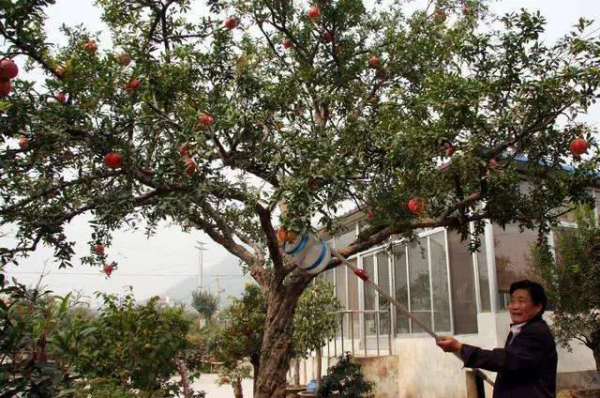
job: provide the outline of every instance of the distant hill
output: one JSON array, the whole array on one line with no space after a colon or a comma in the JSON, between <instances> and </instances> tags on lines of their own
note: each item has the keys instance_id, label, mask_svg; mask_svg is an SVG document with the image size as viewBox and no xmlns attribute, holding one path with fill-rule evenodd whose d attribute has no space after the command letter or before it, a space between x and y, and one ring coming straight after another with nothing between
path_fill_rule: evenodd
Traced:
<instances>
[{"instance_id":1,"label":"distant hill","mask_svg":"<svg viewBox=\"0 0 600 398\"><path fill-rule=\"evenodd\" d=\"M220 296L221 300L221 309L226 307L231 303L230 296L239 297L243 291L246 284L253 281L252 277L243 275L238 259L234 257L228 257L215 266L204 269L203 284L205 288L215 294L217 293L217 286L219 285L222 291ZM169 302L180 302L191 308L192 294L198 287L198 277L190 277L168 289L161 296L165 298L168 297Z\"/></svg>"}]
</instances>

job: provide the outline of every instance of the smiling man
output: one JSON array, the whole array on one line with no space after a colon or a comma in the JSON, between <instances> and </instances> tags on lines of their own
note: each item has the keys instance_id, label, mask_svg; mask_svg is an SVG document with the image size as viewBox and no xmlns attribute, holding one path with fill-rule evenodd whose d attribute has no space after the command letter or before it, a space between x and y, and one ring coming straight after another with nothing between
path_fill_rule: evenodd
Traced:
<instances>
[{"instance_id":1,"label":"smiling man","mask_svg":"<svg viewBox=\"0 0 600 398\"><path fill-rule=\"evenodd\" d=\"M498 372L495 384L493 398L548 398L556 396L557 351L553 336L546 322L542 319L542 315L546 308L547 300L544 288L538 283L527 280L522 280L512 284L510 288L511 299L508 307L512 322L509 335L506 340L505 347L491 350L487 350L461 343L452 337L442 337L435 343L446 352L458 352L463 360L466 367L477 368Z\"/></svg>"}]
</instances>

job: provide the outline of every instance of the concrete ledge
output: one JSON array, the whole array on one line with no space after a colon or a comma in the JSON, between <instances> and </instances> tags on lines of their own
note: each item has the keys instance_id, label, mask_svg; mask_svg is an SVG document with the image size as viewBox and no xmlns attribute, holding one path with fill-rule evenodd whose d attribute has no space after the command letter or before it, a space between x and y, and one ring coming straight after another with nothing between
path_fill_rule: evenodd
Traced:
<instances>
[{"instance_id":1,"label":"concrete ledge","mask_svg":"<svg viewBox=\"0 0 600 398\"><path fill-rule=\"evenodd\" d=\"M557 373L557 390L584 389L591 389L600 388L600 374L595 370L588 370L590 371L568 372Z\"/></svg>"},{"instance_id":2,"label":"concrete ledge","mask_svg":"<svg viewBox=\"0 0 600 398\"><path fill-rule=\"evenodd\" d=\"M361 368L366 380L377 382L374 393L374 398L397 398L400 394L400 388L398 376L399 368L399 359L397 355L388 356L370 357L353 357L352 362L360 364Z\"/></svg>"}]
</instances>

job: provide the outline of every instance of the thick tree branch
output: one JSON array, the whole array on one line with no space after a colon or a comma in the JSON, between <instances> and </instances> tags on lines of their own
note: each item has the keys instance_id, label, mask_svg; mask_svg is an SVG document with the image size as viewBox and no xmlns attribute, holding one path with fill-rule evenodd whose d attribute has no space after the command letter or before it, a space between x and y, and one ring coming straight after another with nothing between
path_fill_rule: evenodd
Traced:
<instances>
[{"instance_id":1,"label":"thick tree branch","mask_svg":"<svg viewBox=\"0 0 600 398\"><path fill-rule=\"evenodd\" d=\"M0 215L5 215L17 210L25 206L38 199L42 198L51 194L57 190L59 191L65 188L93 181L118 175L121 172L109 172L101 175L91 175L74 180L64 182L50 187L39 192L30 194L28 197L6 208L0 208Z\"/></svg>"},{"instance_id":2,"label":"thick tree branch","mask_svg":"<svg viewBox=\"0 0 600 398\"><path fill-rule=\"evenodd\" d=\"M183 129L181 125L175 121L174 121L166 114L155 104L149 101L145 101L146 105L147 105L159 116L168 123L179 130Z\"/></svg>"},{"instance_id":3,"label":"thick tree branch","mask_svg":"<svg viewBox=\"0 0 600 398\"><path fill-rule=\"evenodd\" d=\"M85 213L96 208L95 203L89 203L67 213L58 215L42 220L42 224L38 228L39 231L30 246L20 247L13 249L0 248L0 256L6 257L19 253L31 251L35 251L40 241L45 234L44 227L51 225L62 225L65 223L70 221L77 216ZM152 191L130 199L129 203L136 207L147 205L160 193L156 191Z\"/></svg>"},{"instance_id":4,"label":"thick tree branch","mask_svg":"<svg viewBox=\"0 0 600 398\"><path fill-rule=\"evenodd\" d=\"M167 11L170 5L174 3L174 2L178 0L169 0L163 7L161 11L161 16L160 14L162 29L162 37L165 50L167 54L167 62L170 62L170 58L169 54L171 50L170 47L168 32L167 25Z\"/></svg>"},{"instance_id":5,"label":"thick tree branch","mask_svg":"<svg viewBox=\"0 0 600 398\"><path fill-rule=\"evenodd\" d=\"M443 214L436 218L422 218L416 219L410 222L410 229L415 230L425 228L447 227L459 225L462 223L481 220L487 218L487 214L475 214L464 217L460 216L452 217L448 217L457 210L462 209L480 200L480 193L477 192L449 207ZM342 256L347 257L365 250L378 244L386 240L391 236L402 232L402 230L392 228L388 226L378 231L365 239L356 241L345 248L337 250ZM339 260L332 260L328 268L339 265Z\"/></svg>"},{"instance_id":6,"label":"thick tree branch","mask_svg":"<svg viewBox=\"0 0 600 398\"><path fill-rule=\"evenodd\" d=\"M43 235L42 233L38 233L30 246L22 247L18 247L14 249L12 249L0 248L0 254L3 258L3 263L4 261L4 257L13 255L18 253L22 253L30 251L35 251Z\"/></svg>"},{"instance_id":7,"label":"thick tree branch","mask_svg":"<svg viewBox=\"0 0 600 398\"><path fill-rule=\"evenodd\" d=\"M263 27L263 23L262 22L257 22L257 25L263 36L266 40L273 52L276 56L286 67L287 68L289 68L289 65L285 59L277 50L274 44L271 39L266 32ZM255 19L258 21L258 16L254 15Z\"/></svg>"},{"instance_id":8,"label":"thick tree branch","mask_svg":"<svg viewBox=\"0 0 600 398\"><path fill-rule=\"evenodd\" d=\"M343 256L347 257L368 249L381 243L391 236L403 232L400 230L395 230L390 227L386 227L365 239L355 242L348 246L337 251ZM439 218L431 219L432 218L419 220L411 223L411 229L446 227L456 226L466 222L477 221L488 218L487 214L474 214L463 219L462 217L451 217L443 219ZM334 259L329 264L328 269L336 266L340 264L339 260Z\"/></svg>"},{"instance_id":9,"label":"thick tree branch","mask_svg":"<svg viewBox=\"0 0 600 398\"><path fill-rule=\"evenodd\" d=\"M28 44L21 41L18 37L14 37L9 35L1 21L0 22L0 34L7 40L13 43L17 47L23 51L27 56L34 60L38 63L48 72L55 76L56 78L61 79L61 75L52 67L48 61L47 61L36 51Z\"/></svg>"},{"instance_id":10,"label":"thick tree branch","mask_svg":"<svg viewBox=\"0 0 600 398\"><path fill-rule=\"evenodd\" d=\"M571 105L565 105L560 109L547 115L543 118L532 125L525 127L512 138L501 143L490 149L484 153L483 158L488 159L498 155L507 149L515 145L525 138L542 130L547 127L549 123L550 123Z\"/></svg>"},{"instance_id":11,"label":"thick tree branch","mask_svg":"<svg viewBox=\"0 0 600 398\"><path fill-rule=\"evenodd\" d=\"M231 236L227 236L223 233L217 232L214 226L200 216L194 215L189 215L188 218L196 227L203 231L214 241L222 246L232 254L240 259L249 266L249 271L252 277L264 288L268 286L270 277L268 272L262 265L258 263L258 258L254 256L246 249L243 246L236 243Z\"/></svg>"},{"instance_id":12,"label":"thick tree branch","mask_svg":"<svg viewBox=\"0 0 600 398\"><path fill-rule=\"evenodd\" d=\"M308 57L308 51L297 38L293 35L284 22L280 25L276 23L274 19L272 19L271 23L273 27L274 27L292 41L294 48L298 51L302 53L302 57L298 57L302 60L307 64L310 64Z\"/></svg>"},{"instance_id":13,"label":"thick tree branch","mask_svg":"<svg viewBox=\"0 0 600 398\"><path fill-rule=\"evenodd\" d=\"M154 12L154 18L147 34L145 42L142 48L147 49L152 41L157 28L161 20L161 10L158 6L151 3L150 4L151 7Z\"/></svg>"},{"instance_id":14,"label":"thick tree branch","mask_svg":"<svg viewBox=\"0 0 600 398\"><path fill-rule=\"evenodd\" d=\"M283 262L283 258L279 249L279 245L273 227L271 220L271 212L259 204L255 204L255 208L259 217L261 227L266 237L269 254L274 266L275 274L275 279L283 280L286 274Z\"/></svg>"}]
</instances>

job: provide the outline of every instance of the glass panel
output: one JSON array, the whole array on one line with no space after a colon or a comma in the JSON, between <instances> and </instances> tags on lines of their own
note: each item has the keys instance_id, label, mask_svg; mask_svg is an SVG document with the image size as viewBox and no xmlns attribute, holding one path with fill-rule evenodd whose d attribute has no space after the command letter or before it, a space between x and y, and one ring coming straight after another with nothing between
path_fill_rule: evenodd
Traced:
<instances>
[{"instance_id":1,"label":"glass panel","mask_svg":"<svg viewBox=\"0 0 600 398\"><path fill-rule=\"evenodd\" d=\"M328 283L333 287L334 285L334 269L329 269L329 270L322 272L320 275L324 281Z\"/></svg>"},{"instance_id":2,"label":"glass panel","mask_svg":"<svg viewBox=\"0 0 600 398\"><path fill-rule=\"evenodd\" d=\"M429 237L432 278L434 309L434 323L435 331L451 331L449 294L448 287L448 278L445 243L445 232L443 231Z\"/></svg>"},{"instance_id":3,"label":"glass panel","mask_svg":"<svg viewBox=\"0 0 600 398\"><path fill-rule=\"evenodd\" d=\"M498 284L498 288L500 295L500 303L503 304L507 303L510 283L527 278L537 280L529 262L531 255L531 245L536 243L537 235L536 231L526 230L521 233L517 224L508 224L504 230L500 227L496 225L493 226L495 259Z\"/></svg>"},{"instance_id":4,"label":"glass panel","mask_svg":"<svg viewBox=\"0 0 600 398\"><path fill-rule=\"evenodd\" d=\"M346 308L346 273L347 267L343 264L334 268L336 279L335 293L337 298L341 303L342 307Z\"/></svg>"},{"instance_id":5,"label":"glass panel","mask_svg":"<svg viewBox=\"0 0 600 398\"><path fill-rule=\"evenodd\" d=\"M571 227L561 226L553 229L552 234L553 234L554 248L554 252L557 266L560 267L563 265L563 259L560 252L559 248L562 240L569 237L567 236L575 229Z\"/></svg>"},{"instance_id":6,"label":"glass panel","mask_svg":"<svg viewBox=\"0 0 600 398\"><path fill-rule=\"evenodd\" d=\"M377 252L378 284L386 292L390 293L389 261L387 252L383 251L378 253ZM378 293L379 303L379 310L387 311L387 315L383 313L379 315L380 330L379 331L380 334L389 334L390 320L389 314L390 308L390 301Z\"/></svg>"},{"instance_id":7,"label":"glass panel","mask_svg":"<svg viewBox=\"0 0 600 398\"><path fill-rule=\"evenodd\" d=\"M489 286L489 279L487 259L487 254L485 242L485 238L483 235L480 237L481 241L481 245L478 252L476 253L478 270L479 278L480 292L481 308L482 312L487 312L491 311L491 302Z\"/></svg>"},{"instance_id":8,"label":"glass panel","mask_svg":"<svg viewBox=\"0 0 600 398\"><path fill-rule=\"evenodd\" d=\"M364 310L375 310L375 293L374 289L366 284L364 284ZM363 268L366 273L372 278L374 274L374 259L373 255L369 255L362 258L363 264ZM365 314L365 325L367 334L375 334L375 327L374 318L373 314Z\"/></svg>"},{"instance_id":9,"label":"glass panel","mask_svg":"<svg viewBox=\"0 0 600 398\"><path fill-rule=\"evenodd\" d=\"M461 242L461 235L453 231L448 231L448 238L450 267L452 286L452 303L454 327L454 334L477 333L477 311L475 283L473 263L473 256L468 250L468 241Z\"/></svg>"},{"instance_id":10,"label":"glass panel","mask_svg":"<svg viewBox=\"0 0 600 398\"><path fill-rule=\"evenodd\" d=\"M348 282L348 301L347 310L359 310L358 283L358 277L349 271L347 280ZM354 338L359 338L360 334L360 317L357 313L352 315L347 315L348 319L352 321L354 329ZM355 259L348 260L352 265L357 266L357 260Z\"/></svg>"},{"instance_id":11,"label":"glass panel","mask_svg":"<svg viewBox=\"0 0 600 398\"><path fill-rule=\"evenodd\" d=\"M394 257L393 262L394 270L395 298L408 309L408 281L406 265L406 247L403 245L398 245L393 248ZM396 334L409 333L409 319L403 313L396 309L395 317L396 315L395 330Z\"/></svg>"},{"instance_id":12,"label":"glass panel","mask_svg":"<svg viewBox=\"0 0 600 398\"><path fill-rule=\"evenodd\" d=\"M431 327L431 308L430 285L429 271L426 248L426 237L420 240L420 245L415 243L410 244L408 250L410 293L411 312L428 327ZM419 327L413 324L412 333L421 333L425 332Z\"/></svg>"},{"instance_id":13,"label":"glass panel","mask_svg":"<svg viewBox=\"0 0 600 398\"><path fill-rule=\"evenodd\" d=\"M346 273L347 267L343 264L338 266L334 269L336 278L335 294L340 303L344 309L347 308L346 297ZM344 335L347 335L349 330L348 317L344 317L343 320Z\"/></svg>"}]
</instances>

